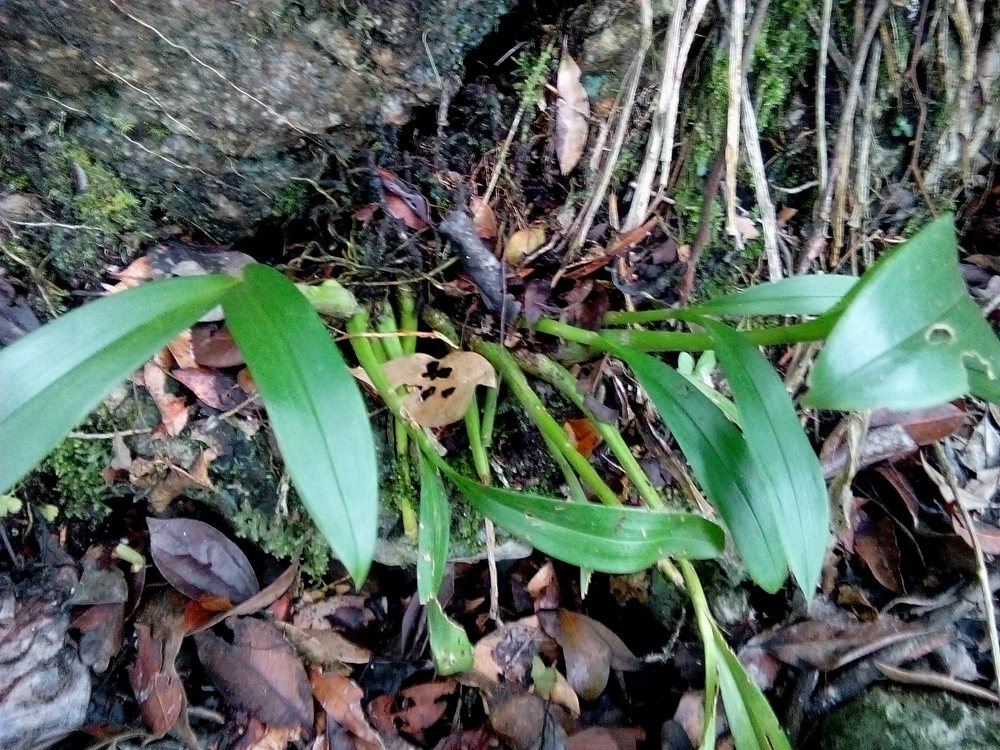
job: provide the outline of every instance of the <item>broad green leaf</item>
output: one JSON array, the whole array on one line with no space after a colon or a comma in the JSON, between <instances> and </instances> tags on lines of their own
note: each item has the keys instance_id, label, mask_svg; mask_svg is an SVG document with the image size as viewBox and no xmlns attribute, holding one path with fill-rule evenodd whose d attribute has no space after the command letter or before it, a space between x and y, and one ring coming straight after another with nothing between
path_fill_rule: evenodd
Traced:
<instances>
[{"instance_id":1,"label":"broad green leaf","mask_svg":"<svg viewBox=\"0 0 1000 750\"><path fill-rule=\"evenodd\" d=\"M716 524L697 515L627 507L571 502L548 497L485 486L449 469L445 473L475 509L511 533L522 537L542 552L568 563L608 573L628 573L643 570L665 556L698 559L713 558L721 552L724 542L723 532Z\"/></svg>"},{"instance_id":2,"label":"broad green leaf","mask_svg":"<svg viewBox=\"0 0 1000 750\"><path fill-rule=\"evenodd\" d=\"M464 629L445 614L437 598L431 598L426 607L430 645L435 668L439 675L444 676L463 672L471 668L473 661L472 646Z\"/></svg>"},{"instance_id":3,"label":"broad green leaf","mask_svg":"<svg viewBox=\"0 0 1000 750\"><path fill-rule=\"evenodd\" d=\"M845 297L846 307L830 334L811 374L810 387L801 402L815 408L860 411L882 407L896 410L919 409L946 402L969 392L968 366L978 367L992 380L1000 376L1000 343L966 290L957 263L957 242L951 215L935 220L903 245L882 258Z\"/></svg>"},{"instance_id":4,"label":"broad green leaf","mask_svg":"<svg viewBox=\"0 0 1000 750\"><path fill-rule=\"evenodd\" d=\"M233 288L223 299L228 327L244 355L263 400L287 468L305 506L316 525L358 585L364 580L374 553L377 519L377 466L373 439L364 401L335 344L309 304L293 284L276 270L254 263L244 269L243 283Z\"/></svg>"},{"instance_id":5,"label":"broad green leaf","mask_svg":"<svg viewBox=\"0 0 1000 750\"><path fill-rule=\"evenodd\" d=\"M791 750L791 745L769 703L756 685L752 682L743 665L725 641L717 626L712 622L720 687L726 714L737 750ZM712 646L706 643L706 650Z\"/></svg>"},{"instance_id":6,"label":"broad green leaf","mask_svg":"<svg viewBox=\"0 0 1000 750\"><path fill-rule=\"evenodd\" d=\"M979 399L1000 405L1000 381L988 377L986 373L979 369L974 367L967 367L970 388L970 392Z\"/></svg>"},{"instance_id":7,"label":"broad green leaf","mask_svg":"<svg viewBox=\"0 0 1000 750\"><path fill-rule=\"evenodd\" d=\"M697 480L725 523L752 579L766 591L773 592L779 589L787 577L787 569L771 495L741 433L712 402L672 368L651 355L615 346L612 351L630 367L679 445Z\"/></svg>"},{"instance_id":8,"label":"broad green leaf","mask_svg":"<svg viewBox=\"0 0 1000 750\"><path fill-rule=\"evenodd\" d=\"M0 351L0 492L9 488L37 464L120 383L174 337L220 301L226 290L240 282L228 276L201 276L153 282L101 298L58 318Z\"/></svg>"},{"instance_id":9,"label":"broad green leaf","mask_svg":"<svg viewBox=\"0 0 1000 750\"><path fill-rule=\"evenodd\" d=\"M833 309L859 280L854 276L829 274L795 276L778 281L759 284L738 292L693 305L687 311L718 316L820 315Z\"/></svg>"},{"instance_id":10,"label":"broad green leaf","mask_svg":"<svg viewBox=\"0 0 1000 750\"><path fill-rule=\"evenodd\" d=\"M421 463L421 476L417 568L418 595L421 603L426 604L430 598L437 595L442 582L447 561L450 530L450 512L444 486L435 467L425 458Z\"/></svg>"},{"instance_id":11,"label":"broad green leaf","mask_svg":"<svg viewBox=\"0 0 1000 750\"><path fill-rule=\"evenodd\" d=\"M755 345L738 332L717 321L704 318L703 323L713 340L716 352L733 394L746 442L767 488L767 510L774 514L787 565L808 599L818 584L829 539L829 501L819 461L801 425L783 383L771 365Z\"/></svg>"}]
</instances>

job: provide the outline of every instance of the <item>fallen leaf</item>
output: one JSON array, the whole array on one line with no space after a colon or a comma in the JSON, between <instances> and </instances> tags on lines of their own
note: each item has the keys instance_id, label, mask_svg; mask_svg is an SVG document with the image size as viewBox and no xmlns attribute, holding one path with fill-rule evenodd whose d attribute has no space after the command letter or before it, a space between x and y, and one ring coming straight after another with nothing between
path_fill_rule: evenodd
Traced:
<instances>
[{"instance_id":1,"label":"fallen leaf","mask_svg":"<svg viewBox=\"0 0 1000 750\"><path fill-rule=\"evenodd\" d=\"M511 234L505 245L504 252L504 258L509 265L515 267L519 266L531 255L546 243L546 234L544 226L539 224L520 229Z\"/></svg>"},{"instance_id":2,"label":"fallen leaf","mask_svg":"<svg viewBox=\"0 0 1000 750\"><path fill-rule=\"evenodd\" d=\"M173 377L194 393L197 399L211 408L221 411L228 411L240 405L246 398L246 394L237 384L236 379L222 372L199 369L177 369L172 372Z\"/></svg>"},{"instance_id":3,"label":"fallen leaf","mask_svg":"<svg viewBox=\"0 0 1000 750\"><path fill-rule=\"evenodd\" d=\"M904 624L893 618L885 616L877 622L848 622L836 623L818 620L799 623L756 637L751 642L754 646L764 649L786 664L800 669L809 667L825 671L833 671L890 646L928 633L925 629L915 625Z\"/></svg>"},{"instance_id":4,"label":"fallen leaf","mask_svg":"<svg viewBox=\"0 0 1000 750\"><path fill-rule=\"evenodd\" d=\"M419 735L443 719L448 706L448 700L455 692L458 684L453 680L440 680L409 687L394 695L383 695L376 698L369 704L369 711L374 725L384 734L401 733L412 735Z\"/></svg>"},{"instance_id":5,"label":"fallen leaf","mask_svg":"<svg viewBox=\"0 0 1000 750\"><path fill-rule=\"evenodd\" d=\"M330 672L323 673L317 669L311 669L309 676L309 682L312 688L312 693L329 716L355 736L364 741L380 746L382 745L380 737L370 725L361 705L363 691L349 678L339 674Z\"/></svg>"},{"instance_id":6,"label":"fallen leaf","mask_svg":"<svg viewBox=\"0 0 1000 750\"><path fill-rule=\"evenodd\" d=\"M496 238L498 234L498 227L494 212L490 206L480 196L474 196L470 198L468 208L472 218L474 228L479 237L485 240L492 240Z\"/></svg>"},{"instance_id":7,"label":"fallen leaf","mask_svg":"<svg viewBox=\"0 0 1000 750\"><path fill-rule=\"evenodd\" d=\"M565 749L566 732L560 721L562 709L530 693L522 692L504 692L494 697L490 702L490 722L495 732L514 750L561 750Z\"/></svg>"},{"instance_id":8,"label":"fallen leaf","mask_svg":"<svg viewBox=\"0 0 1000 750\"><path fill-rule=\"evenodd\" d=\"M237 604L251 598L259 592L259 586L251 565L242 551L220 531L205 523L191 519L162 519L147 518L150 534L150 553L156 566L171 585L190 598L199 601L208 596L226 600Z\"/></svg>"},{"instance_id":9,"label":"fallen leaf","mask_svg":"<svg viewBox=\"0 0 1000 750\"><path fill-rule=\"evenodd\" d=\"M35 195L19 192L1 192L0 197L0 217L9 221L28 221L42 213L43 206L41 200Z\"/></svg>"},{"instance_id":10,"label":"fallen leaf","mask_svg":"<svg viewBox=\"0 0 1000 750\"><path fill-rule=\"evenodd\" d=\"M41 323L23 298L19 296L13 286L0 276L0 345L9 345L19 338L40 327Z\"/></svg>"},{"instance_id":11,"label":"fallen leaf","mask_svg":"<svg viewBox=\"0 0 1000 750\"><path fill-rule=\"evenodd\" d=\"M477 353L458 351L439 359L420 353L395 358L382 365L382 369L393 388L404 387L410 390L402 399L407 412L416 423L424 427L442 427L462 420L474 398L476 386L496 387L496 373L488 361ZM357 378L371 387L369 379L360 367L351 371Z\"/></svg>"},{"instance_id":12,"label":"fallen leaf","mask_svg":"<svg viewBox=\"0 0 1000 750\"><path fill-rule=\"evenodd\" d=\"M185 399L166 390L167 377L166 370L172 357L167 353L161 352L151 362L147 362L143 369L143 383L157 407L160 413L163 426L168 435L175 436L181 432L187 423L188 417L188 409Z\"/></svg>"},{"instance_id":13,"label":"fallen leaf","mask_svg":"<svg viewBox=\"0 0 1000 750\"><path fill-rule=\"evenodd\" d=\"M540 612L536 615L543 630L554 638L563 650L569 684L584 700L594 700L601 694L606 686L611 668L618 670L637 670L641 664L619 637L604 625L586 616L563 609Z\"/></svg>"},{"instance_id":14,"label":"fallen leaf","mask_svg":"<svg viewBox=\"0 0 1000 750\"><path fill-rule=\"evenodd\" d=\"M565 743L565 750L635 750L638 742L645 738L645 733L638 729L603 727L590 727L569 736Z\"/></svg>"},{"instance_id":15,"label":"fallen leaf","mask_svg":"<svg viewBox=\"0 0 1000 750\"><path fill-rule=\"evenodd\" d=\"M993 555L1000 554L1000 528L982 523L977 521L973 521L975 533L984 554ZM971 547L974 545L966 527L957 517L952 517L952 523L956 534Z\"/></svg>"},{"instance_id":16,"label":"fallen leaf","mask_svg":"<svg viewBox=\"0 0 1000 750\"><path fill-rule=\"evenodd\" d=\"M560 603L560 589L553 562L547 562L531 577L526 586L526 590L532 597L536 611L556 609Z\"/></svg>"},{"instance_id":17,"label":"fallen leaf","mask_svg":"<svg viewBox=\"0 0 1000 750\"><path fill-rule=\"evenodd\" d=\"M297 651L310 663L329 669L342 668L344 664L364 664L370 661L372 655L370 651L353 643L340 633L332 629L304 629L288 623L276 622L275 624Z\"/></svg>"},{"instance_id":18,"label":"fallen leaf","mask_svg":"<svg viewBox=\"0 0 1000 750\"><path fill-rule=\"evenodd\" d=\"M900 554L895 537L893 520L889 518L883 518L877 523L863 510L858 512L855 524L854 551L864 562L875 579L888 590L898 593L904 589L900 571Z\"/></svg>"},{"instance_id":19,"label":"fallen leaf","mask_svg":"<svg viewBox=\"0 0 1000 750\"><path fill-rule=\"evenodd\" d=\"M147 500L155 513L163 513L174 499L190 488L215 490L208 476L208 465L218 456L213 448L207 448L198 454L190 467L185 468L172 464L168 465L169 471L163 479L156 468L158 464L139 458L134 459L129 469L130 479L136 487L150 487Z\"/></svg>"},{"instance_id":20,"label":"fallen leaf","mask_svg":"<svg viewBox=\"0 0 1000 750\"><path fill-rule=\"evenodd\" d=\"M101 674L107 670L111 659L121 650L125 613L125 603L100 603L88 607L72 619L71 627L80 631L81 635L78 646L81 661L96 673Z\"/></svg>"},{"instance_id":21,"label":"fallen leaf","mask_svg":"<svg viewBox=\"0 0 1000 750\"><path fill-rule=\"evenodd\" d=\"M231 643L209 630L193 635L200 659L209 677L231 707L247 711L268 725L310 728L313 721L313 709L308 677L292 647L274 626L264 621L248 617L228 618L225 623L232 631Z\"/></svg>"},{"instance_id":22,"label":"fallen leaf","mask_svg":"<svg viewBox=\"0 0 1000 750\"><path fill-rule=\"evenodd\" d=\"M589 126L588 122L590 110L587 94L581 83L581 69L564 48L561 57L557 80L558 100L556 110L555 147L561 174L567 175L574 169L582 157L586 145Z\"/></svg>"},{"instance_id":23,"label":"fallen leaf","mask_svg":"<svg viewBox=\"0 0 1000 750\"><path fill-rule=\"evenodd\" d=\"M384 188L386 209L390 215L404 222L407 227L418 231L427 228L431 225L428 202L417 190L403 181L394 173L387 169L379 167L377 172Z\"/></svg>"},{"instance_id":24,"label":"fallen leaf","mask_svg":"<svg viewBox=\"0 0 1000 750\"><path fill-rule=\"evenodd\" d=\"M484 678L488 682L498 682L502 676L506 683L524 683L530 671L534 657L544 653L551 655L557 654L555 642L540 629L537 615L532 615L513 622L505 623L503 627L480 639L473 648L473 671Z\"/></svg>"},{"instance_id":25,"label":"fallen leaf","mask_svg":"<svg viewBox=\"0 0 1000 750\"><path fill-rule=\"evenodd\" d=\"M192 333L190 329L187 329L168 343L167 347L174 359L178 367L183 370L190 369L197 369L199 365L195 357L193 349Z\"/></svg>"},{"instance_id":26,"label":"fallen leaf","mask_svg":"<svg viewBox=\"0 0 1000 750\"><path fill-rule=\"evenodd\" d=\"M236 744L231 746L231 750L285 750L290 746L298 747L304 730L300 727L279 727L266 725L255 717L249 717L245 731Z\"/></svg>"},{"instance_id":27,"label":"fallen leaf","mask_svg":"<svg viewBox=\"0 0 1000 750\"><path fill-rule=\"evenodd\" d=\"M224 368L245 364L245 360L228 330L214 323L196 325L192 330L192 350L197 363L203 367Z\"/></svg>"},{"instance_id":28,"label":"fallen leaf","mask_svg":"<svg viewBox=\"0 0 1000 750\"><path fill-rule=\"evenodd\" d=\"M189 635L199 631L213 627L228 617L232 617L253 614L273 604L287 592L294 582L297 572L297 565L292 563L282 574L260 591L244 601L223 612L213 613L210 619L199 625L187 631ZM275 622L279 627L283 623Z\"/></svg>"},{"instance_id":29,"label":"fallen leaf","mask_svg":"<svg viewBox=\"0 0 1000 750\"><path fill-rule=\"evenodd\" d=\"M568 419L563 424L563 428L573 447L585 457L589 459L597 447L602 443L603 439L589 419L582 418Z\"/></svg>"}]
</instances>

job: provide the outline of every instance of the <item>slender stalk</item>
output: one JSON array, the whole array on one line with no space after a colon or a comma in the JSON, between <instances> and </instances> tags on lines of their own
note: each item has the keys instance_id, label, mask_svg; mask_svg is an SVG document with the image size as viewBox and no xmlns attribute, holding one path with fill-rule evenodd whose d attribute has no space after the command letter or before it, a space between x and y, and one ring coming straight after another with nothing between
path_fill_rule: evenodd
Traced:
<instances>
[{"instance_id":1,"label":"slender stalk","mask_svg":"<svg viewBox=\"0 0 1000 750\"><path fill-rule=\"evenodd\" d=\"M404 344L411 341L415 344L416 337L406 337L402 340L394 334L398 333L398 328L391 308L387 303L375 327L378 332L386 335L379 339L388 360L404 356ZM412 487L408 432L405 424L394 418L394 436L396 460L402 486L408 489ZM405 532L408 537L416 538L418 522L411 506L408 502L400 507Z\"/></svg>"},{"instance_id":2,"label":"slender stalk","mask_svg":"<svg viewBox=\"0 0 1000 750\"><path fill-rule=\"evenodd\" d=\"M714 639L714 625L705 594L694 568L688 560L679 560L678 564L685 583L685 587L693 606L700 637L703 643L705 668L705 723L702 747L714 747L715 723L715 707L718 690L718 654Z\"/></svg>"},{"instance_id":3,"label":"slender stalk","mask_svg":"<svg viewBox=\"0 0 1000 750\"><path fill-rule=\"evenodd\" d=\"M470 449L476 471L481 483L488 486L491 482L491 477L488 457L482 439L478 398L474 396L472 402L466 412L465 417L465 423L468 436Z\"/></svg>"},{"instance_id":4,"label":"slender stalk","mask_svg":"<svg viewBox=\"0 0 1000 750\"><path fill-rule=\"evenodd\" d=\"M615 425L598 420L586 403L586 399L578 389L576 378L565 368L545 355L525 353L518 355L518 360L524 370L553 385L587 417L600 435L647 506L657 508L663 507L663 501Z\"/></svg>"},{"instance_id":5,"label":"slender stalk","mask_svg":"<svg viewBox=\"0 0 1000 750\"><path fill-rule=\"evenodd\" d=\"M405 284L399 287L398 294L399 321L401 330L408 335L402 337L402 348L404 354L413 354L416 350L417 338L414 334L418 331L418 322L416 310L416 301L411 285Z\"/></svg>"},{"instance_id":6,"label":"slender stalk","mask_svg":"<svg viewBox=\"0 0 1000 750\"><path fill-rule=\"evenodd\" d=\"M502 376L513 394L525 410L526 413L551 444L555 445L584 482L590 487L601 502L610 505L621 505L620 499L600 476L586 458L572 446L561 425L552 417L530 385L514 357L504 348L498 345L479 340L473 343L473 349L490 361Z\"/></svg>"},{"instance_id":7,"label":"slender stalk","mask_svg":"<svg viewBox=\"0 0 1000 750\"><path fill-rule=\"evenodd\" d=\"M535 329L539 332L559 337L572 342L603 349L605 341L647 352L686 351L702 351L713 348L711 338L705 334L669 331L656 331L607 329L597 332L575 327L559 321L543 318L536 323ZM743 333L757 345L779 345L821 340L827 336L832 328L834 321L826 318L817 318L807 322L783 326L748 330Z\"/></svg>"},{"instance_id":8,"label":"slender stalk","mask_svg":"<svg viewBox=\"0 0 1000 750\"><path fill-rule=\"evenodd\" d=\"M404 355L403 346L398 336L392 335L399 332L394 315L390 307L387 304L386 307L376 323L375 329L381 334L389 334L379 339L384 349L388 359L393 359ZM415 341L415 337L406 337L411 338Z\"/></svg>"},{"instance_id":9,"label":"slender stalk","mask_svg":"<svg viewBox=\"0 0 1000 750\"><path fill-rule=\"evenodd\" d=\"M502 384L502 379L498 377L496 387L488 389L483 411L483 415L481 429L481 437L484 447L488 449L492 446L492 442L500 388Z\"/></svg>"}]
</instances>

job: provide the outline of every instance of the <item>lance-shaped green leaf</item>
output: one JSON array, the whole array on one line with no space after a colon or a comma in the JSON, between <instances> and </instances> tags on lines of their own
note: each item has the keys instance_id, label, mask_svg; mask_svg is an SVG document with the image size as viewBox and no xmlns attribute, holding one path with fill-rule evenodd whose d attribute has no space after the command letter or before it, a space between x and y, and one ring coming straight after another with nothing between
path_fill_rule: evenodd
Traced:
<instances>
[{"instance_id":1,"label":"lance-shaped green leaf","mask_svg":"<svg viewBox=\"0 0 1000 750\"><path fill-rule=\"evenodd\" d=\"M712 626L714 644L705 643L705 649L714 648L717 653L715 661L718 669L719 683L727 717L737 750L791 750L791 745L769 703L756 685L752 682L743 665L725 641L717 626L713 621Z\"/></svg>"},{"instance_id":2,"label":"lance-shaped green leaf","mask_svg":"<svg viewBox=\"0 0 1000 750\"><path fill-rule=\"evenodd\" d=\"M435 668L439 675L444 676L463 672L471 668L473 661L472 646L464 629L445 614L437 598L430 598L426 608L430 645Z\"/></svg>"},{"instance_id":3,"label":"lance-shaped green leaf","mask_svg":"<svg viewBox=\"0 0 1000 750\"><path fill-rule=\"evenodd\" d=\"M76 424L82 421L110 391L180 332L195 322L206 311L217 304L228 288L240 282L228 276L202 276L154 282L101 298L60 317L0 351L0 492L12 486L48 454Z\"/></svg>"},{"instance_id":4,"label":"lance-shaped green leaf","mask_svg":"<svg viewBox=\"0 0 1000 750\"><path fill-rule=\"evenodd\" d=\"M826 488L818 458L799 422L795 410L782 381L756 345L728 326L705 318L703 323L713 340L716 352L733 394L746 442L764 480L771 499L769 506L774 513L785 558L789 568L808 599L818 584L829 539L829 505Z\"/></svg>"},{"instance_id":5,"label":"lance-shaped green leaf","mask_svg":"<svg viewBox=\"0 0 1000 750\"><path fill-rule=\"evenodd\" d=\"M721 552L725 538L720 527L708 520L693 514L565 501L548 497L485 486L448 469L445 473L475 509L509 532L523 538L542 552L569 563L607 573L628 573L643 570L665 556L698 559L713 558Z\"/></svg>"},{"instance_id":6,"label":"lance-shaped green leaf","mask_svg":"<svg viewBox=\"0 0 1000 750\"><path fill-rule=\"evenodd\" d=\"M417 572L418 594L421 603L425 604L439 592L447 563L450 531L450 513L444 486L437 471L430 461L423 459L421 463L421 477L418 540Z\"/></svg>"},{"instance_id":7,"label":"lance-shaped green leaf","mask_svg":"<svg viewBox=\"0 0 1000 750\"><path fill-rule=\"evenodd\" d=\"M765 590L773 592L779 589L787 577L787 567L779 533L774 500L740 432L711 401L675 370L653 356L629 349L613 346L612 351L629 366L681 448L698 482L723 519L752 579Z\"/></svg>"},{"instance_id":8,"label":"lance-shaped green leaf","mask_svg":"<svg viewBox=\"0 0 1000 750\"><path fill-rule=\"evenodd\" d=\"M778 281L759 284L740 291L691 306L687 311L719 316L821 315L833 309L859 280L853 276L830 274L795 276Z\"/></svg>"},{"instance_id":9,"label":"lance-shaped green leaf","mask_svg":"<svg viewBox=\"0 0 1000 750\"><path fill-rule=\"evenodd\" d=\"M950 401L969 392L968 366L976 367L993 380L1000 376L1000 342L967 292L957 265L957 241L951 215L936 219L900 247L882 258L845 297L846 308L834 327L812 371L809 390L802 399L803 404L817 408L861 411L882 407L897 410L918 409Z\"/></svg>"},{"instance_id":10,"label":"lance-shaped green leaf","mask_svg":"<svg viewBox=\"0 0 1000 750\"><path fill-rule=\"evenodd\" d=\"M374 553L377 519L377 469L374 445L364 401L335 344L312 308L295 286L275 270L256 263L244 268L244 280L222 299L229 329L243 353L260 392L289 474L316 526L359 586L367 574Z\"/></svg>"}]
</instances>

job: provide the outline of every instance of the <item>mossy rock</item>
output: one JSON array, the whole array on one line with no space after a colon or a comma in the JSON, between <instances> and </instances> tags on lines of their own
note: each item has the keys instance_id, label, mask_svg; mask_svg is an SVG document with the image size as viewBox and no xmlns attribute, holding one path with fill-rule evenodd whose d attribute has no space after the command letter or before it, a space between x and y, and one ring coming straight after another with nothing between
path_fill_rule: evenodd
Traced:
<instances>
[{"instance_id":1,"label":"mossy rock","mask_svg":"<svg viewBox=\"0 0 1000 750\"><path fill-rule=\"evenodd\" d=\"M944 748L967 750L994 750L1000 746L1000 712L997 708L967 703L947 693L876 687L825 718L813 735L814 741L803 746L821 750L862 750L869 747L884 750L937 750Z\"/></svg>"}]
</instances>

